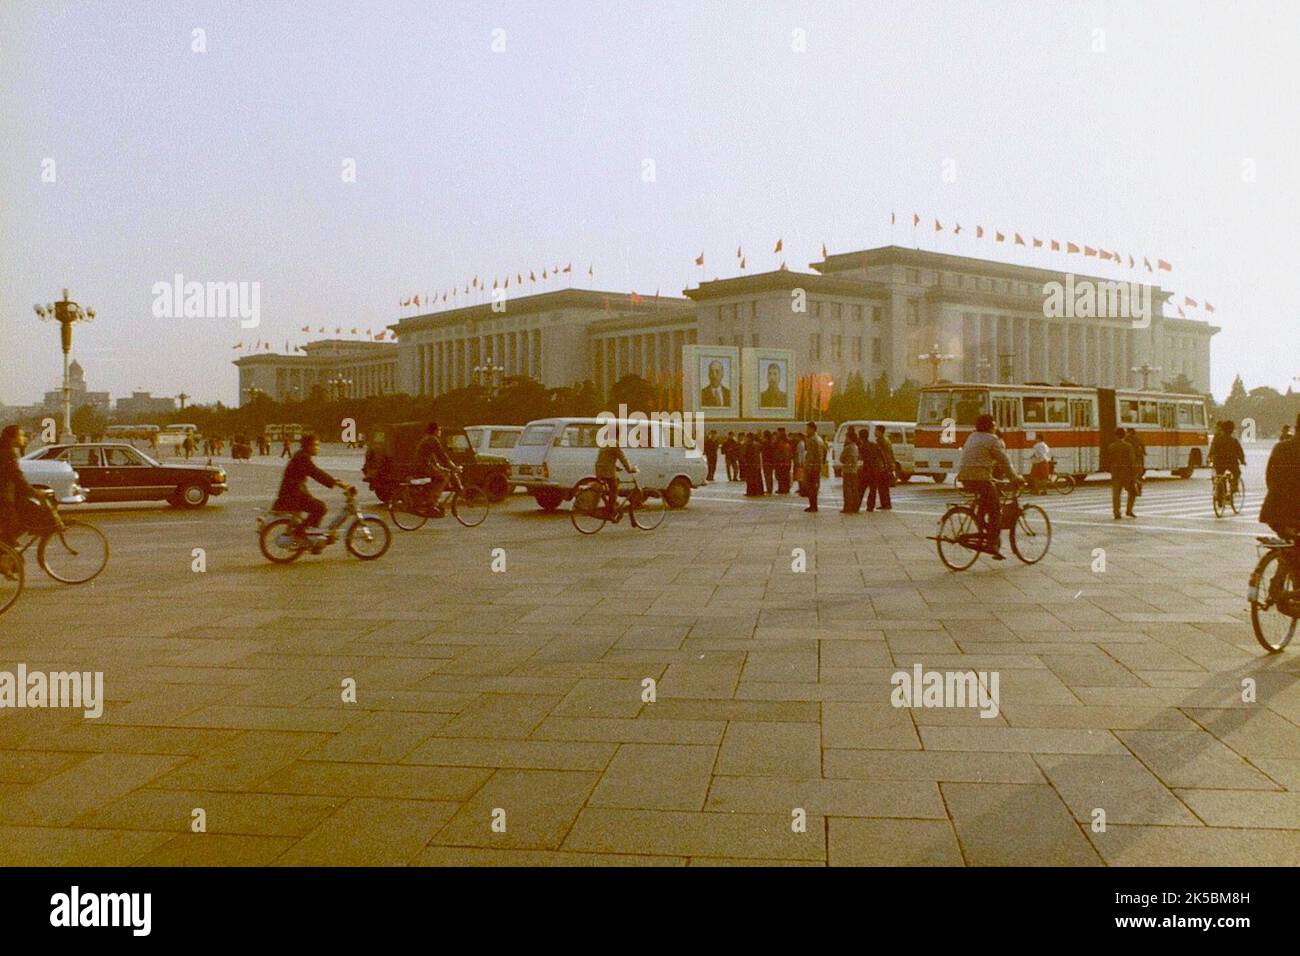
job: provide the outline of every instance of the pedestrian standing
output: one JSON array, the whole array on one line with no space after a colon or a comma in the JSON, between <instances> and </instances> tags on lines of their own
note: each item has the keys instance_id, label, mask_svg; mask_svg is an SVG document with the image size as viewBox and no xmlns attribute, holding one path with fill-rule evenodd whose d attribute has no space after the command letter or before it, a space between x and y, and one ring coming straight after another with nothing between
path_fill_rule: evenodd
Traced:
<instances>
[{"instance_id":1,"label":"pedestrian standing","mask_svg":"<svg viewBox=\"0 0 1300 956\"><path fill-rule=\"evenodd\" d=\"M747 496L760 496L764 494L762 472L762 450L760 436L756 433L750 433L745 446L743 464L745 475Z\"/></svg>"},{"instance_id":2,"label":"pedestrian standing","mask_svg":"<svg viewBox=\"0 0 1300 956\"><path fill-rule=\"evenodd\" d=\"M850 425L846 432L840 455L840 466L842 479L843 513L857 513L860 500L859 470L860 466L860 454L857 442L857 430Z\"/></svg>"},{"instance_id":3,"label":"pedestrian standing","mask_svg":"<svg viewBox=\"0 0 1300 956\"><path fill-rule=\"evenodd\" d=\"M282 440L282 445L281 458L293 456L291 445L291 440L288 433L286 432Z\"/></svg>"},{"instance_id":4,"label":"pedestrian standing","mask_svg":"<svg viewBox=\"0 0 1300 956\"><path fill-rule=\"evenodd\" d=\"M886 435L884 426L877 425L872 445L875 450L873 457L874 472L873 483L868 494L868 511L873 510L873 505L878 497L880 510L892 510L892 505L890 489L894 479L897 465L893 454L892 445Z\"/></svg>"},{"instance_id":5,"label":"pedestrian standing","mask_svg":"<svg viewBox=\"0 0 1300 956\"><path fill-rule=\"evenodd\" d=\"M791 443L784 427L778 429L774 442L773 459L777 483L777 493L781 495L789 495L791 483L792 451Z\"/></svg>"},{"instance_id":6,"label":"pedestrian standing","mask_svg":"<svg viewBox=\"0 0 1300 956\"><path fill-rule=\"evenodd\" d=\"M1044 438L1040 435L1032 448L1031 457L1030 485L1033 494L1041 495L1046 493L1046 485L1051 473L1051 450Z\"/></svg>"},{"instance_id":7,"label":"pedestrian standing","mask_svg":"<svg viewBox=\"0 0 1300 956\"><path fill-rule=\"evenodd\" d=\"M1114 440L1107 447L1107 465L1111 476L1113 517L1116 521L1121 519L1120 505L1122 492L1127 492L1127 507L1125 513L1128 517L1136 517L1133 508L1134 504L1136 476L1138 469L1136 455L1133 444L1125 439L1125 428L1117 428Z\"/></svg>"},{"instance_id":8,"label":"pedestrian standing","mask_svg":"<svg viewBox=\"0 0 1300 956\"><path fill-rule=\"evenodd\" d=\"M774 494L776 489L775 479L774 444L774 435L766 429L763 433L762 456L762 462L765 494Z\"/></svg>"},{"instance_id":9,"label":"pedestrian standing","mask_svg":"<svg viewBox=\"0 0 1300 956\"><path fill-rule=\"evenodd\" d=\"M704 451L707 467L706 481L713 481L715 477L719 446L716 433L711 431L706 436L704 443Z\"/></svg>"},{"instance_id":10,"label":"pedestrian standing","mask_svg":"<svg viewBox=\"0 0 1300 956\"><path fill-rule=\"evenodd\" d=\"M740 445L734 435L729 433L721 446L724 459L728 482L734 482L739 480L740 468L739 455Z\"/></svg>"},{"instance_id":11,"label":"pedestrian standing","mask_svg":"<svg viewBox=\"0 0 1300 956\"><path fill-rule=\"evenodd\" d=\"M806 428L803 491L809 502L806 512L816 513L818 509L818 498L822 466L827 457L827 447L825 442L817 433L816 422L808 422Z\"/></svg>"},{"instance_id":12,"label":"pedestrian standing","mask_svg":"<svg viewBox=\"0 0 1300 956\"><path fill-rule=\"evenodd\" d=\"M1135 467L1133 485L1134 496L1141 496L1143 479L1145 474L1145 458L1146 450L1137 429L1128 429L1125 439L1132 447L1134 451Z\"/></svg>"}]
</instances>

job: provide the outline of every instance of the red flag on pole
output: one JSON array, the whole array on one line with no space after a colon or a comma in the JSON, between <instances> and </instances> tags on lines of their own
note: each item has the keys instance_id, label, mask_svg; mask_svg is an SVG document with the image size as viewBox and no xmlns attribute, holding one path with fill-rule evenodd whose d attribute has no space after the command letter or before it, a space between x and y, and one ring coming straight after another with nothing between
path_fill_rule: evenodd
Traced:
<instances>
[{"instance_id":1,"label":"red flag on pole","mask_svg":"<svg viewBox=\"0 0 1300 956\"><path fill-rule=\"evenodd\" d=\"M1050 245L1051 251L1060 251L1060 245L1059 241L1055 240L1051 240Z\"/></svg>"},{"instance_id":2,"label":"red flag on pole","mask_svg":"<svg viewBox=\"0 0 1300 956\"><path fill-rule=\"evenodd\" d=\"M1157 269L1165 271L1171 271L1172 267L1170 263L1162 259L1158 259L1157 264Z\"/></svg>"},{"instance_id":3,"label":"red flag on pole","mask_svg":"<svg viewBox=\"0 0 1300 956\"><path fill-rule=\"evenodd\" d=\"M984 230L982 226L978 225L977 224L977 228L976 232L977 238L982 238L984 234Z\"/></svg>"},{"instance_id":4,"label":"red flag on pole","mask_svg":"<svg viewBox=\"0 0 1300 956\"><path fill-rule=\"evenodd\" d=\"M1025 242L1019 233L1014 233L1014 240L1015 244L1023 246L1026 244Z\"/></svg>"}]
</instances>

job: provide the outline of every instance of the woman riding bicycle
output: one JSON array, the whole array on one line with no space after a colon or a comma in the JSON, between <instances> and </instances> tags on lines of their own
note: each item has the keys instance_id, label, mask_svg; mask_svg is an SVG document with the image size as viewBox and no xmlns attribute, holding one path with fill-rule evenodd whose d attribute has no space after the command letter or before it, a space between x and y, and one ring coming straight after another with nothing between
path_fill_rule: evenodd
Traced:
<instances>
[{"instance_id":1,"label":"woman riding bicycle","mask_svg":"<svg viewBox=\"0 0 1300 956\"><path fill-rule=\"evenodd\" d=\"M995 561L1005 559L1000 549L1001 535L1000 496L994 480L999 472L1008 476L1013 487L1019 485L1013 466L1005 451L1000 438L994 433L995 421L991 415L983 414L976 419L976 430L968 438L963 446L960 469L957 478L958 482L974 493L976 501L975 511L984 539L984 546Z\"/></svg>"}]
</instances>

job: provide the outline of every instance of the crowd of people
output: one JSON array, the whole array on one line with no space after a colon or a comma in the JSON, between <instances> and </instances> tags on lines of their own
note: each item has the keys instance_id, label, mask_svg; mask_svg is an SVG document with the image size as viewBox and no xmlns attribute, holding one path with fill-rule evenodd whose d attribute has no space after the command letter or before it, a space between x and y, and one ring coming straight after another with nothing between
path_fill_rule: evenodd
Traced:
<instances>
[{"instance_id":1,"label":"crowd of people","mask_svg":"<svg viewBox=\"0 0 1300 956\"><path fill-rule=\"evenodd\" d=\"M746 497L795 494L808 499L807 512L817 512L821 480L831 467L831 445L819 434L815 423L808 422L803 433L787 432L786 428L722 435L708 431L704 444L708 481L715 481L720 458L728 482L744 482ZM876 509L891 510L890 489L896 477L897 465L891 443L886 436L884 426L876 426L874 438L865 430L848 429L838 463L844 480L844 513L859 513L865 497L868 512Z\"/></svg>"}]
</instances>

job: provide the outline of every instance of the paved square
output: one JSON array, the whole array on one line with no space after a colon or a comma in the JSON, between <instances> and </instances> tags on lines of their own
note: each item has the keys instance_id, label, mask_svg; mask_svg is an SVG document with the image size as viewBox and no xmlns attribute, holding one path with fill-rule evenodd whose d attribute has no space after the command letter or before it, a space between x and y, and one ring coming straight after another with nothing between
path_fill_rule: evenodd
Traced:
<instances>
[{"instance_id":1,"label":"paved square","mask_svg":"<svg viewBox=\"0 0 1300 956\"><path fill-rule=\"evenodd\" d=\"M99 720L68 710L0 710L0 864L335 865L711 865L1300 864L1300 648L1269 657L1255 643L1244 608L1258 499L1241 518L1213 520L1207 480L1151 479L1136 521L1112 522L1105 483L1040 500L1055 524L1051 554L1038 566L982 561L962 575L944 570L927 538L953 489L914 484L896 490L893 513L840 515L837 482L824 487L823 511L808 516L797 498L744 499L740 484L711 484L651 534L617 524L590 538L518 497L470 531L445 520L395 538L387 556L365 564L335 548L287 567L270 566L258 553L254 519L278 480L278 461L230 462L232 492L197 514L146 506L84 509L113 543L108 571L81 589L58 586L31 567L27 592L0 621L0 669L104 671L107 702ZM997 673L998 712L987 718L970 708L892 706L892 674L922 671ZM333 448L322 463L354 478L360 459ZM1262 487L1262 454L1251 451L1250 487ZM807 553L807 572L791 570L795 548ZM492 572L493 549L504 549L506 571ZM207 570L192 570L201 547Z\"/></svg>"}]
</instances>

